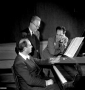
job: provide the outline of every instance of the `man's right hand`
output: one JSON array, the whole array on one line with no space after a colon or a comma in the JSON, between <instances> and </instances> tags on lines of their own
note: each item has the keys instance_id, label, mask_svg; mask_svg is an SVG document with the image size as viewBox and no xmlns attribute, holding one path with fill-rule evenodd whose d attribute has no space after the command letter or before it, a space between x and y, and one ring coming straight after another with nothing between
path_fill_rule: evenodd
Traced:
<instances>
[{"instance_id":1,"label":"man's right hand","mask_svg":"<svg viewBox=\"0 0 85 90\"><path fill-rule=\"evenodd\" d=\"M49 61L51 64L59 63L60 61L61 55L58 55L60 56L50 58Z\"/></svg>"}]
</instances>

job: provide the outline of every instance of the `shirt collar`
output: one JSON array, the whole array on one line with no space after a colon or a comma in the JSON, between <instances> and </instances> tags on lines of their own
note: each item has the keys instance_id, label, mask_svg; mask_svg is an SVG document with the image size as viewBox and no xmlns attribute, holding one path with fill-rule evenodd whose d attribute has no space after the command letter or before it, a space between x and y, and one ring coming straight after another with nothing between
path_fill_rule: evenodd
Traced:
<instances>
[{"instance_id":1,"label":"shirt collar","mask_svg":"<svg viewBox=\"0 0 85 90\"><path fill-rule=\"evenodd\" d=\"M26 61L26 59L30 59L30 56L28 55L26 56L20 52L19 51L19 55L22 56Z\"/></svg>"},{"instance_id":2,"label":"shirt collar","mask_svg":"<svg viewBox=\"0 0 85 90\"><path fill-rule=\"evenodd\" d=\"M29 30L32 36L33 33L31 29L29 27Z\"/></svg>"}]
</instances>

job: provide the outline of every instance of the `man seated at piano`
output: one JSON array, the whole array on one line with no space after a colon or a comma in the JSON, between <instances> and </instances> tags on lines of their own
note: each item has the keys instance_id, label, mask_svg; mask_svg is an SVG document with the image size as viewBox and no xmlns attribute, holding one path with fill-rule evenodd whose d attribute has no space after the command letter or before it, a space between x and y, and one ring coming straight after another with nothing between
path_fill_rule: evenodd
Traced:
<instances>
[{"instance_id":1,"label":"man seated at piano","mask_svg":"<svg viewBox=\"0 0 85 90\"><path fill-rule=\"evenodd\" d=\"M46 77L41 74L42 72L40 65L41 66L42 66L46 64L47 65L53 64L52 60L42 60L37 58L33 58L30 54L32 51L32 45L30 41L26 38L22 39L21 39L19 43L19 53L16 57L13 65L14 70L19 80L20 89L23 90L30 90L28 89L33 90L57 90L58 87L57 86L54 80L54 79ZM58 60L57 59L56 63L60 62Z\"/></svg>"}]
</instances>

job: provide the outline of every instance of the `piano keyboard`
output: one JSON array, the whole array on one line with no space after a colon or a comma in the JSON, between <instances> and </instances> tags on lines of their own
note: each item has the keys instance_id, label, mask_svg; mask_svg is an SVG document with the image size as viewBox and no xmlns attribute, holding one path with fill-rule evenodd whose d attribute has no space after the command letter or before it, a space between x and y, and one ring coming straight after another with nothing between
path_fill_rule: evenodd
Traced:
<instances>
[{"instance_id":1,"label":"piano keyboard","mask_svg":"<svg viewBox=\"0 0 85 90\"><path fill-rule=\"evenodd\" d=\"M53 68L56 73L58 76L62 84L65 84L67 81L57 68L54 64L53 67Z\"/></svg>"}]
</instances>

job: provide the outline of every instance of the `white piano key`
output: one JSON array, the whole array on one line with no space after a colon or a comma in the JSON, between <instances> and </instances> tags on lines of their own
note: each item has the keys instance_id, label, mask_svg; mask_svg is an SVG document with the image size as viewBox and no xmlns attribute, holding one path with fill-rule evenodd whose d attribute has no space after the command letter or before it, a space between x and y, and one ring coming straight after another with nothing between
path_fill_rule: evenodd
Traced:
<instances>
[{"instance_id":1,"label":"white piano key","mask_svg":"<svg viewBox=\"0 0 85 90\"><path fill-rule=\"evenodd\" d=\"M53 66L53 70L54 69L59 78L63 85L64 84L67 82L67 81L57 68L54 64Z\"/></svg>"}]
</instances>

